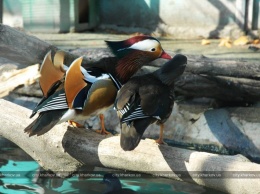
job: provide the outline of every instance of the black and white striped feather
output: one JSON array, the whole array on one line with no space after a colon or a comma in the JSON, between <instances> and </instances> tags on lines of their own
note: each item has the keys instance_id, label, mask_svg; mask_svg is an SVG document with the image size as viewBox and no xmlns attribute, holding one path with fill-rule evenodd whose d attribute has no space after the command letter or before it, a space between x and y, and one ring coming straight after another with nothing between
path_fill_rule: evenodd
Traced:
<instances>
[{"instance_id":1,"label":"black and white striped feather","mask_svg":"<svg viewBox=\"0 0 260 194\"><path fill-rule=\"evenodd\" d=\"M100 80L105 79L111 79L115 85L117 89L121 89L121 83L114 77L110 74L104 72L97 68L90 68L86 70L83 68L81 68L82 72L84 76L84 81L88 83L88 85L81 90L76 96L73 104L73 108L76 109L82 110L84 106L87 96L89 96L88 92L93 83ZM62 89L58 91L52 91L48 97L41 100L41 101L34 109L31 117L35 115L38 111L38 113L54 110L68 109L69 108L67 103L66 96L64 89Z\"/></svg>"},{"instance_id":2,"label":"black and white striped feather","mask_svg":"<svg viewBox=\"0 0 260 194\"><path fill-rule=\"evenodd\" d=\"M66 100L66 96L64 90L60 90L52 95L47 99L49 100L44 102L46 103L42 103L41 106L38 106L37 111L38 113L52 110L67 109L69 108Z\"/></svg>"},{"instance_id":3,"label":"black and white striped feather","mask_svg":"<svg viewBox=\"0 0 260 194\"><path fill-rule=\"evenodd\" d=\"M129 125L136 119L141 119L150 117L155 119L160 122L165 122L163 121L169 117L168 112L171 112L174 98L173 90L170 89L166 86L162 84L159 80L155 79L155 81L151 75L142 76L142 79L139 78L139 76L133 78L119 90L115 103L115 107L120 117L120 122Z\"/></svg>"}]
</instances>

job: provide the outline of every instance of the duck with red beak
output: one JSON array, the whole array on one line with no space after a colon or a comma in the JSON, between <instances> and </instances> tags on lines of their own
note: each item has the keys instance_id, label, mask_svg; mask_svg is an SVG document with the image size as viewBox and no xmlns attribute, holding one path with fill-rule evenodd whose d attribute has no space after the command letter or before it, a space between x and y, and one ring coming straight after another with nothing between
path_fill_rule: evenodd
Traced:
<instances>
[{"instance_id":1,"label":"duck with red beak","mask_svg":"<svg viewBox=\"0 0 260 194\"><path fill-rule=\"evenodd\" d=\"M58 52L54 57L54 61L51 60L51 54L47 53L40 70L40 84L44 97L33 111L31 118L38 112L38 117L29 125L23 130L30 135L41 135L49 131L55 125L62 122L70 120L84 120L93 116L100 115L101 124L101 128L98 132L102 134L107 134L104 124L104 119L103 112L113 105L117 92L130 78L133 75L144 65L158 58L172 59L162 48L160 42L155 38L150 36L136 36L123 41L105 41L116 57L103 58L98 61L88 65L90 67L85 69L81 66L83 58L78 58L67 68L63 63L64 57L64 52Z\"/></svg>"}]
</instances>

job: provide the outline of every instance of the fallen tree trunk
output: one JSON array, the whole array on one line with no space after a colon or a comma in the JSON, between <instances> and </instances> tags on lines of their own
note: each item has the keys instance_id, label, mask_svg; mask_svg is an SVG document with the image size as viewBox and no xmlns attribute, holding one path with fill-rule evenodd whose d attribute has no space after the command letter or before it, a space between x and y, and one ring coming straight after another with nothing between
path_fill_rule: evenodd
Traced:
<instances>
[{"instance_id":1,"label":"fallen tree trunk","mask_svg":"<svg viewBox=\"0 0 260 194\"><path fill-rule=\"evenodd\" d=\"M0 24L0 34L1 32L0 41L0 57L8 58L9 59L22 64L32 64L41 63L46 53L51 50L54 54L58 49L58 48L43 41L33 36L28 35L23 32L19 31L7 26ZM249 62L241 60L233 60L223 59L209 58L202 56L196 56L188 55L188 62L187 71L196 74L204 74L212 76L223 76L245 78L260 79L260 66L258 60ZM66 52L65 63L70 64L77 56L85 55L85 61L83 61L83 64L91 63L92 61L96 61L108 56L113 56L109 50L102 48L92 48L90 49L76 49L71 52ZM151 63L151 65L156 66L160 66L163 60L158 60ZM168 51L172 54L175 53Z\"/></svg>"},{"instance_id":2,"label":"fallen tree trunk","mask_svg":"<svg viewBox=\"0 0 260 194\"><path fill-rule=\"evenodd\" d=\"M33 36L26 34L26 33L2 24L0 24L0 57L8 59L18 63L28 65L41 63L43 59L47 52L52 51L52 56L58 49L58 48L48 43ZM94 61L104 57L113 55L106 49L100 49L100 51L90 49L90 50L87 54L88 58L84 57L83 64L91 63L94 59ZM70 64L74 60L81 55L75 54L69 53L71 52L66 52L65 60L65 64Z\"/></svg>"},{"instance_id":3,"label":"fallen tree trunk","mask_svg":"<svg viewBox=\"0 0 260 194\"><path fill-rule=\"evenodd\" d=\"M6 109L0 109L0 135L10 140L18 145L47 170L51 170L65 176L75 171L83 164L113 168L151 174L155 176L161 176L173 179L194 183L219 190L230 193L255 193L260 192L260 184L259 180L260 170L260 165L252 162L240 155L231 156L227 156L176 148L164 145L159 146L150 140L141 140L140 144L134 151L126 152L120 148L118 136L103 136L90 131L76 128L70 128L65 124L56 125L50 132L38 137L30 137L22 131L32 120L28 118L30 111L26 109L4 100L0 100L0 106Z\"/></svg>"},{"instance_id":4,"label":"fallen tree trunk","mask_svg":"<svg viewBox=\"0 0 260 194\"><path fill-rule=\"evenodd\" d=\"M186 73L177 80L175 87L175 91L179 93L176 94L182 95L188 97L204 97L213 98L217 100L219 104L218 106L234 106L234 104L237 106L244 106L248 104L253 104L260 101L260 80L245 78L225 76L198 75L194 74Z\"/></svg>"},{"instance_id":5,"label":"fallen tree trunk","mask_svg":"<svg viewBox=\"0 0 260 194\"><path fill-rule=\"evenodd\" d=\"M260 101L260 66L259 62L235 60L212 59L204 57L188 56L188 65L185 73L179 80L176 85L176 90L179 95L183 95L189 97L208 97L217 99L221 101L229 102L248 103L254 103ZM22 64L32 65L31 64L41 63L46 53L51 49L53 54L59 49L54 46L49 44L35 37L31 36L7 26L0 24L0 56ZM71 52L66 52L65 60L65 64L69 64L77 57L84 54L83 66L86 67L94 61L98 61L102 58L113 55L106 49L100 48L98 49L78 49ZM159 59L149 65L156 66L160 65L165 62ZM169 51L172 55L175 53Z\"/></svg>"}]
</instances>

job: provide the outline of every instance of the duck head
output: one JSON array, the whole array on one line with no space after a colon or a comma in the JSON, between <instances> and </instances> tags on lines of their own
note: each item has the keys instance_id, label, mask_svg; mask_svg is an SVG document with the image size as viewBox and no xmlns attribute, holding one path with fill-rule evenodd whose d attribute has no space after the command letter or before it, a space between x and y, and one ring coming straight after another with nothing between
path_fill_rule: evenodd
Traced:
<instances>
[{"instance_id":1,"label":"duck head","mask_svg":"<svg viewBox=\"0 0 260 194\"><path fill-rule=\"evenodd\" d=\"M175 79L179 77L184 71L186 67L187 63L187 57L181 54L176 54L172 59L161 66L160 69L156 70L154 73L155 76L159 79L165 84L167 85L171 85L174 84Z\"/></svg>"},{"instance_id":2,"label":"duck head","mask_svg":"<svg viewBox=\"0 0 260 194\"><path fill-rule=\"evenodd\" d=\"M134 74L144 65L158 58L171 59L172 57L164 51L160 43L156 38L149 36L143 35L135 36L126 40L120 41L106 41L108 46L116 57L120 59L116 67L116 73L123 83L127 81Z\"/></svg>"}]
</instances>

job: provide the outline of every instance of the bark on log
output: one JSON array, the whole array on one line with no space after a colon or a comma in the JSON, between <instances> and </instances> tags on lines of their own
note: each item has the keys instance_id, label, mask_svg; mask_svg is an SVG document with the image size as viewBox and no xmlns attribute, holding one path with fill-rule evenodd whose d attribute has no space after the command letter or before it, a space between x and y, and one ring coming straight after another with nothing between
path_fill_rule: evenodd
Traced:
<instances>
[{"instance_id":1,"label":"bark on log","mask_svg":"<svg viewBox=\"0 0 260 194\"><path fill-rule=\"evenodd\" d=\"M208 97L213 98L230 103L230 102L247 103L254 103L260 101L260 66L259 62L250 61L214 59L213 59L188 55L188 66L185 74L181 77L176 85L176 90L178 94L190 97ZM54 54L58 48L43 41L35 37L31 36L7 26L0 24L0 57L4 57L19 63L28 65L40 63L48 51L52 50ZM97 49L79 49L66 53L65 64L69 64L77 57L81 55L85 55L83 63L83 66L88 66L88 64L101 59L102 57L111 56L109 50L102 48ZM157 66L163 63L163 60L157 60L149 65L153 66ZM174 54L170 50L169 53Z\"/></svg>"},{"instance_id":2,"label":"bark on log","mask_svg":"<svg viewBox=\"0 0 260 194\"><path fill-rule=\"evenodd\" d=\"M29 35L24 32L15 29L6 25L0 24L0 57L8 59L21 64L29 65L41 63L43 59L47 52L51 50L53 55L58 49L58 48L46 42L41 40L36 37ZM86 64L94 60L97 60L108 55L112 56L108 49L101 49L101 52L96 52L96 50L89 49L91 50L87 53L88 58L84 57L83 64ZM69 64L76 58L80 56L76 54L71 54L70 52L66 52L65 60L65 64Z\"/></svg>"},{"instance_id":3,"label":"bark on log","mask_svg":"<svg viewBox=\"0 0 260 194\"><path fill-rule=\"evenodd\" d=\"M0 100L0 106L5 108L0 109L0 135L14 142L29 154L45 168L64 175L69 172L75 171L83 164L120 169L151 174L194 183L226 192L231 193L256 193L260 192L260 183L259 179L260 171L260 165L252 162L240 155L231 156L227 156L176 148L164 145L159 146L150 140L141 140L140 144L134 151L126 152L120 148L118 136L102 136L90 131L86 131L82 129L68 127L64 124L57 125L49 132L39 137L33 137L29 138L23 131L24 127L32 121L28 117L30 113L28 109L20 107L4 100Z\"/></svg>"},{"instance_id":4,"label":"bark on log","mask_svg":"<svg viewBox=\"0 0 260 194\"><path fill-rule=\"evenodd\" d=\"M260 101L260 80L245 78L225 76L198 75L189 73L186 73L177 80L175 87L175 91L180 95L191 97L203 97L214 98L218 101L220 101L220 106L234 106L234 104L238 106L240 105L244 106L247 104L253 104Z\"/></svg>"}]
</instances>

